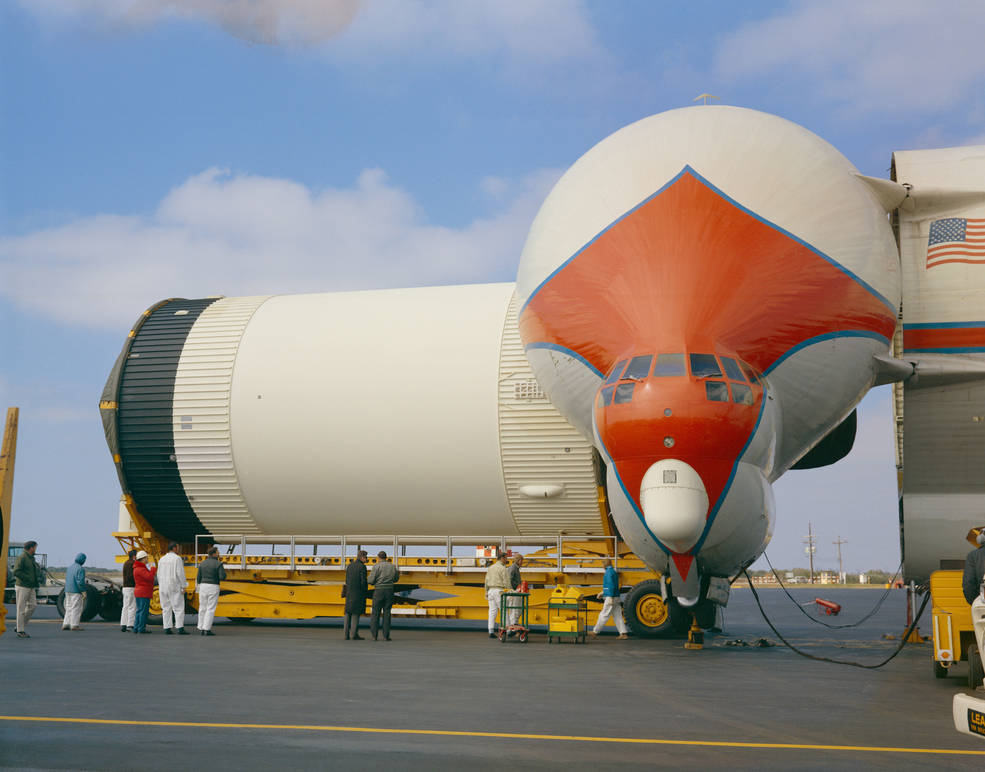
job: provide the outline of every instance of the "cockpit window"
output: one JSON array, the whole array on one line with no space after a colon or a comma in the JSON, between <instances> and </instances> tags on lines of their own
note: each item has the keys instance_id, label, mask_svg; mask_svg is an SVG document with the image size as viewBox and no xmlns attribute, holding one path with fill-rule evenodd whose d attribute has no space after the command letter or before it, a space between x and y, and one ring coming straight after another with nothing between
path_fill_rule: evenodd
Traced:
<instances>
[{"instance_id":1,"label":"cockpit window","mask_svg":"<svg viewBox=\"0 0 985 772\"><path fill-rule=\"evenodd\" d=\"M681 353L665 353L658 355L656 364L653 373L654 377L683 376L687 375L686 370L685 355Z\"/></svg>"},{"instance_id":2,"label":"cockpit window","mask_svg":"<svg viewBox=\"0 0 985 772\"><path fill-rule=\"evenodd\" d=\"M599 406L604 407L612 404L612 398L614 387L609 386L602 389L599 394Z\"/></svg>"},{"instance_id":3,"label":"cockpit window","mask_svg":"<svg viewBox=\"0 0 985 772\"><path fill-rule=\"evenodd\" d=\"M607 378L605 383L612 383L617 380L618 380L628 360L623 360L617 363Z\"/></svg>"},{"instance_id":4,"label":"cockpit window","mask_svg":"<svg viewBox=\"0 0 985 772\"><path fill-rule=\"evenodd\" d=\"M759 379L753 369L749 364L745 362L741 362L741 368L748 378L749 381L753 383L759 383Z\"/></svg>"},{"instance_id":5,"label":"cockpit window","mask_svg":"<svg viewBox=\"0 0 985 772\"><path fill-rule=\"evenodd\" d=\"M613 402L615 404L621 404L630 402L632 399L635 386L635 383L623 383L615 387L615 392Z\"/></svg>"},{"instance_id":6,"label":"cockpit window","mask_svg":"<svg viewBox=\"0 0 985 772\"><path fill-rule=\"evenodd\" d=\"M735 380L744 381L745 379L739 366L734 359L727 357L721 356L720 359L728 378Z\"/></svg>"},{"instance_id":7,"label":"cockpit window","mask_svg":"<svg viewBox=\"0 0 985 772\"><path fill-rule=\"evenodd\" d=\"M736 403L748 405L752 405L754 402L751 388L745 384L731 383L733 401Z\"/></svg>"},{"instance_id":8,"label":"cockpit window","mask_svg":"<svg viewBox=\"0 0 985 772\"><path fill-rule=\"evenodd\" d=\"M643 379L648 376L653 357L652 355L634 356L630 361L629 365L622 377L628 379Z\"/></svg>"},{"instance_id":9,"label":"cockpit window","mask_svg":"<svg viewBox=\"0 0 985 772\"><path fill-rule=\"evenodd\" d=\"M714 355L710 354L690 354L690 360L692 376L697 378L714 377L721 377L722 373Z\"/></svg>"},{"instance_id":10,"label":"cockpit window","mask_svg":"<svg viewBox=\"0 0 985 772\"><path fill-rule=\"evenodd\" d=\"M729 396L728 387L726 383L718 381L706 381L706 396L709 401L729 402Z\"/></svg>"}]
</instances>

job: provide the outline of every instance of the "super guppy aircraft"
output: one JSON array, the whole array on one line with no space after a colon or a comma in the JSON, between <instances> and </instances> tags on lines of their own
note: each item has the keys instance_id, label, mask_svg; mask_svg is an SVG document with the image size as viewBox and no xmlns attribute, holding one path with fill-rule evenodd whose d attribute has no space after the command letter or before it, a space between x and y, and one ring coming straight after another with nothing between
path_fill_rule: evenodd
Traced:
<instances>
[{"instance_id":1,"label":"super guppy aircraft","mask_svg":"<svg viewBox=\"0 0 985 772\"><path fill-rule=\"evenodd\" d=\"M422 533L488 534L601 533L607 519L645 564L670 576L672 594L687 609L724 601L726 581L764 552L776 517L771 485L785 471L831 464L849 453L855 436L855 407L872 386L894 382L901 438L904 393L928 397L914 414L919 426L971 419L938 412L933 405L955 400L985 415L985 298L985 238L975 230L985 219L985 147L898 154L897 181L865 178L835 149L799 125L763 113L734 107L701 106L662 113L625 127L589 150L556 184L533 223L513 284L310 295L163 301L136 325L103 393L104 421L124 491L159 533L186 542L202 533ZM947 469L914 493L913 532L903 548L912 577L925 577L941 561L961 556L963 532L985 509L985 431L965 437L963 454L979 471L963 476L964 498L943 517L954 543L939 532L942 504L951 502ZM599 513L595 484L603 486L608 507ZM906 350L908 323L922 344ZM902 512L907 509L907 475L901 475ZM899 175L912 169L916 185Z\"/></svg>"}]
</instances>

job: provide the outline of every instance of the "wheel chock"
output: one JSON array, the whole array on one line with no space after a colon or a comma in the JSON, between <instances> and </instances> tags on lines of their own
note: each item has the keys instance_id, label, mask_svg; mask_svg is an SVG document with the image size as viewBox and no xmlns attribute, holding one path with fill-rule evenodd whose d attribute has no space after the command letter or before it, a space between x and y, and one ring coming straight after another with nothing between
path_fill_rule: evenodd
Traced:
<instances>
[{"instance_id":1,"label":"wheel chock","mask_svg":"<svg viewBox=\"0 0 985 772\"><path fill-rule=\"evenodd\" d=\"M703 649L703 641L704 635L702 630L697 623L696 618L692 617L692 625L688 632L688 639L683 648L690 650L699 650Z\"/></svg>"}]
</instances>

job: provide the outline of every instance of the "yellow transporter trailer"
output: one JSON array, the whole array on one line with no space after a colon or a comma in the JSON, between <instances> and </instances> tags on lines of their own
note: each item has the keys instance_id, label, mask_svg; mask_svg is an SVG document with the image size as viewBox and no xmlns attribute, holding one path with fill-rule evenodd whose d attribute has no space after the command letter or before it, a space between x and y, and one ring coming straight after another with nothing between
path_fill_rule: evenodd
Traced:
<instances>
[{"instance_id":1,"label":"yellow transporter trailer","mask_svg":"<svg viewBox=\"0 0 985 772\"><path fill-rule=\"evenodd\" d=\"M933 604L932 611L932 626L934 649L934 673L937 678L946 678L950 669L956 662L967 660L969 664L968 684L972 688L982 685L983 669L981 656L976 644L970 606L964 598L962 587L963 570L938 570L930 575L930 590ZM977 536L984 528L973 528L966 537L971 544L977 546Z\"/></svg>"},{"instance_id":2,"label":"yellow transporter trailer","mask_svg":"<svg viewBox=\"0 0 985 772\"><path fill-rule=\"evenodd\" d=\"M17 432L19 409L11 406L7 411L3 435L0 441L0 553L3 557L4 571L0 581L0 599L4 598L7 576L6 566L7 561L11 512ZM5 630L4 615L0 615L0 636Z\"/></svg>"},{"instance_id":3,"label":"yellow transporter trailer","mask_svg":"<svg viewBox=\"0 0 985 772\"><path fill-rule=\"evenodd\" d=\"M220 535L203 536L182 549L188 579L187 604L195 610L198 602L194 589L198 563L204 559L208 544L218 544L227 577L222 585L216 615L246 622L257 618L300 619L343 616L345 599L340 595L347 567L360 547L370 552L368 569L377 562L376 552L383 548L397 563L400 573L393 616L423 619L486 620L488 608L484 587L486 559L475 554L466 557L461 552L482 544L524 555L522 576L530 588L530 624L547 625L549 598L556 587L575 587L591 598L600 593L604 559L611 558L624 587L631 587L624 603L626 621L636 635L653 636L685 631L691 620L670 598L667 579L649 569L615 537L572 536L488 538L476 537L411 537L368 535L331 537ZM144 549L156 560L166 550L166 542L136 514L137 530L113 533L125 550ZM602 604L590 608L589 623L595 623ZM151 606L152 613L161 613L156 591Z\"/></svg>"}]
</instances>

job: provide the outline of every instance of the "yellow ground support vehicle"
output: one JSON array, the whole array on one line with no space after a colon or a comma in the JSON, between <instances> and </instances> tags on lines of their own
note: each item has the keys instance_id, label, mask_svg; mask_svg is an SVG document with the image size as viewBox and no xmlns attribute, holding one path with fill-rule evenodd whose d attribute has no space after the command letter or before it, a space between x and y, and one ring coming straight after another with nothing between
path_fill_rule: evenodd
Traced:
<instances>
[{"instance_id":1,"label":"yellow ground support vehicle","mask_svg":"<svg viewBox=\"0 0 985 772\"><path fill-rule=\"evenodd\" d=\"M970 606L965 599L962 590L963 570L940 570L932 573L930 579L930 590L933 602L932 613L932 626L934 650L934 672L936 677L945 679L954 663L961 661L969 661L968 683L971 689L981 685L983 677L981 657L976 644ZM977 546L976 537L981 529L973 529L968 535L968 540Z\"/></svg>"}]
</instances>

